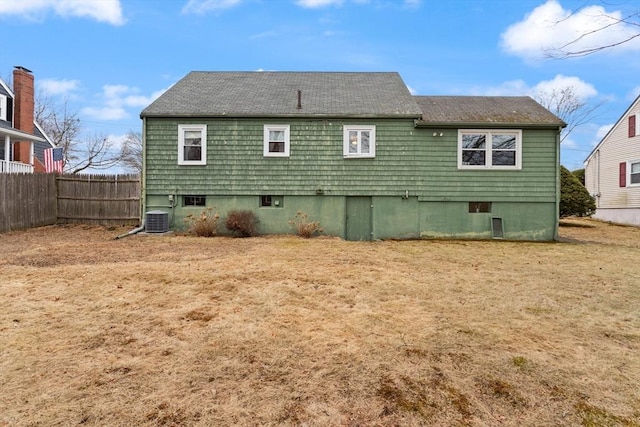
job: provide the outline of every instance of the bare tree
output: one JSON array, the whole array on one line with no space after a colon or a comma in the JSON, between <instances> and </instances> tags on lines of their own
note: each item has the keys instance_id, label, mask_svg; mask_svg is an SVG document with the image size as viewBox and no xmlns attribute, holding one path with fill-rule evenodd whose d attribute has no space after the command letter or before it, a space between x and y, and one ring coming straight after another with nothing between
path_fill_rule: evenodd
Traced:
<instances>
[{"instance_id":1,"label":"bare tree","mask_svg":"<svg viewBox=\"0 0 640 427\"><path fill-rule=\"evenodd\" d=\"M550 58L560 59L585 56L616 47L632 41L636 38L640 37L640 10L639 3L634 3L635 6L628 10L620 17L615 16L604 12L593 16L592 20L599 23L597 27L584 32L561 46L546 51L546 56ZM619 31L620 36L616 39L607 42L597 43L591 46L584 46L584 43L598 37L605 32L623 27L631 31ZM564 22L573 18L586 7L586 2L582 6L563 19L555 23L555 25L560 25ZM603 0L600 2L606 5L606 1Z\"/></svg>"},{"instance_id":2,"label":"bare tree","mask_svg":"<svg viewBox=\"0 0 640 427\"><path fill-rule=\"evenodd\" d=\"M576 87L569 86L561 89L540 90L532 96L539 103L565 122L567 125L563 130L561 136L561 142L565 140L568 136L575 128L588 122L596 116L597 109L603 105L603 101L593 104L589 104L577 94Z\"/></svg>"},{"instance_id":3,"label":"bare tree","mask_svg":"<svg viewBox=\"0 0 640 427\"><path fill-rule=\"evenodd\" d=\"M34 114L36 121L40 124L56 146L63 148L64 164L64 171L70 173L78 173L87 169L107 169L118 164L121 159L121 154L115 149L114 142L105 136L96 134L88 136L82 136L82 127L77 112L71 112L68 108L68 104L66 100L61 104L56 104L52 98L40 95L36 99Z\"/></svg>"},{"instance_id":4,"label":"bare tree","mask_svg":"<svg viewBox=\"0 0 640 427\"><path fill-rule=\"evenodd\" d=\"M63 158L64 170L68 172L68 166L77 160L74 153L74 147L81 131L80 121L76 112L70 112L68 108L67 99L61 105L57 105L52 98L39 94L37 97L34 110L34 118L43 128L46 133L57 147L63 148Z\"/></svg>"},{"instance_id":5,"label":"bare tree","mask_svg":"<svg viewBox=\"0 0 640 427\"><path fill-rule=\"evenodd\" d=\"M121 159L123 164L129 169L139 174L142 172L142 136L140 132L130 130L125 137L121 149Z\"/></svg>"},{"instance_id":6,"label":"bare tree","mask_svg":"<svg viewBox=\"0 0 640 427\"><path fill-rule=\"evenodd\" d=\"M94 170L107 169L120 163L121 159L120 153L116 150L114 141L103 135L95 134L76 141L69 148L69 152L67 156L69 159L69 163L65 165L65 171L75 174L90 168Z\"/></svg>"}]
</instances>

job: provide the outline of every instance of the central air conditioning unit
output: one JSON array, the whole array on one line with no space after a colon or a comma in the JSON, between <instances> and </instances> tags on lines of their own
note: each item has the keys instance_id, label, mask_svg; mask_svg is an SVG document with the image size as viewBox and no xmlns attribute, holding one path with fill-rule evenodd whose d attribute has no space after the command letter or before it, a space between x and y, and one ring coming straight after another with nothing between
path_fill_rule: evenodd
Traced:
<instances>
[{"instance_id":1,"label":"central air conditioning unit","mask_svg":"<svg viewBox=\"0 0 640 427\"><path fill-rule=\"evenodd\" d=\"M168 213L163 211L156 210L154 211L150 211L146 213L145 226L145 231L151 233L165 233L169 231Z\"/></svg>"}]
</instances>

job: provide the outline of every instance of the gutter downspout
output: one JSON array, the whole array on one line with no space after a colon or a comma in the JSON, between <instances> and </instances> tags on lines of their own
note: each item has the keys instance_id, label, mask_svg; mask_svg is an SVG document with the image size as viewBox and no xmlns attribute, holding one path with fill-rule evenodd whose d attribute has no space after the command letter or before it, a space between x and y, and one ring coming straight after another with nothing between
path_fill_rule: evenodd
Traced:
<instances>
[{"instance_id":1,"label":"gutter downspout","mask_svg":"<svg viewBox=\"0 0 640 427\"><path fill-rule=\"evenodd\" d=\"M146 166L146 119L142 117L142 169L140 179L141 186L140 203L140 226L126 233L116 236L114 240L117 240L135 234L139 233L145 229L144 218L145 197L146 177L146 172L145 174Z\"/></svg>"},{"instance_id":2,"label":"gutter downspout","mask_svg":"<svg viewBox=\"0 0 640 427\"><path fill-rule=\"evenodd\" d=\"M136 234L144 230L145 228L144 220L143 220L140 227L134 229L126 233L119 235L114 238L114 240L117 240L122 238L127 237L131 235Z\"/></svg>"},{"instance_id":3,"label":"gutter downspout","mask_svg":"<svg viewBox=\"0 0 640 427\"><path fill-rule=\"evenodd\" d=\"M559 127L556 137L556 183L555 218L554 237L554 241L559 241L559 212L560 208L561 188L561 176L560 147L561 142L560 137L562 131L562 127Z\"/></svg>"}]
</instances>

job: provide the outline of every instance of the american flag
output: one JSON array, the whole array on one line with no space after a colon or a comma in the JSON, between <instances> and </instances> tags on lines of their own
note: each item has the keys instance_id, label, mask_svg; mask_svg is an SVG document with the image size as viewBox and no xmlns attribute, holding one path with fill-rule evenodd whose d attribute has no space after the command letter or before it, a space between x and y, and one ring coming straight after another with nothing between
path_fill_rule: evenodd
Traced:
<instances>
[{"instance_id":1,"label":"american flag","mask_svg":"<svg viewBox=\"0 0 640 427\"><path fill-rule=\"evenodd\" d=\"M44 150L45 170L47 172L54 172L63 173L63 150L60 146L56 148L50 148Z\"/></svg>"}]
</instances>

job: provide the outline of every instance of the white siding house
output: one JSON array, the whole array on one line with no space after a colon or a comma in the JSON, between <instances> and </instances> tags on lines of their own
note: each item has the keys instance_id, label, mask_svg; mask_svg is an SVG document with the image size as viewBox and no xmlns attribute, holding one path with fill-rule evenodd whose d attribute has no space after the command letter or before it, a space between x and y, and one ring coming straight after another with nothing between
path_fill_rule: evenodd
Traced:
<instances>
[{"instance_id":1,"label":"white siding house","mask_svg":"<svg viewBox=\"0 0 640 427\"><path fill-rule=\"evenodd\" d=\"M596 199L597 208L594 218L610 222L640 226L640 95L635 100L585 160L585 185L587 189Z\"/></svg>"}]
</instances>

